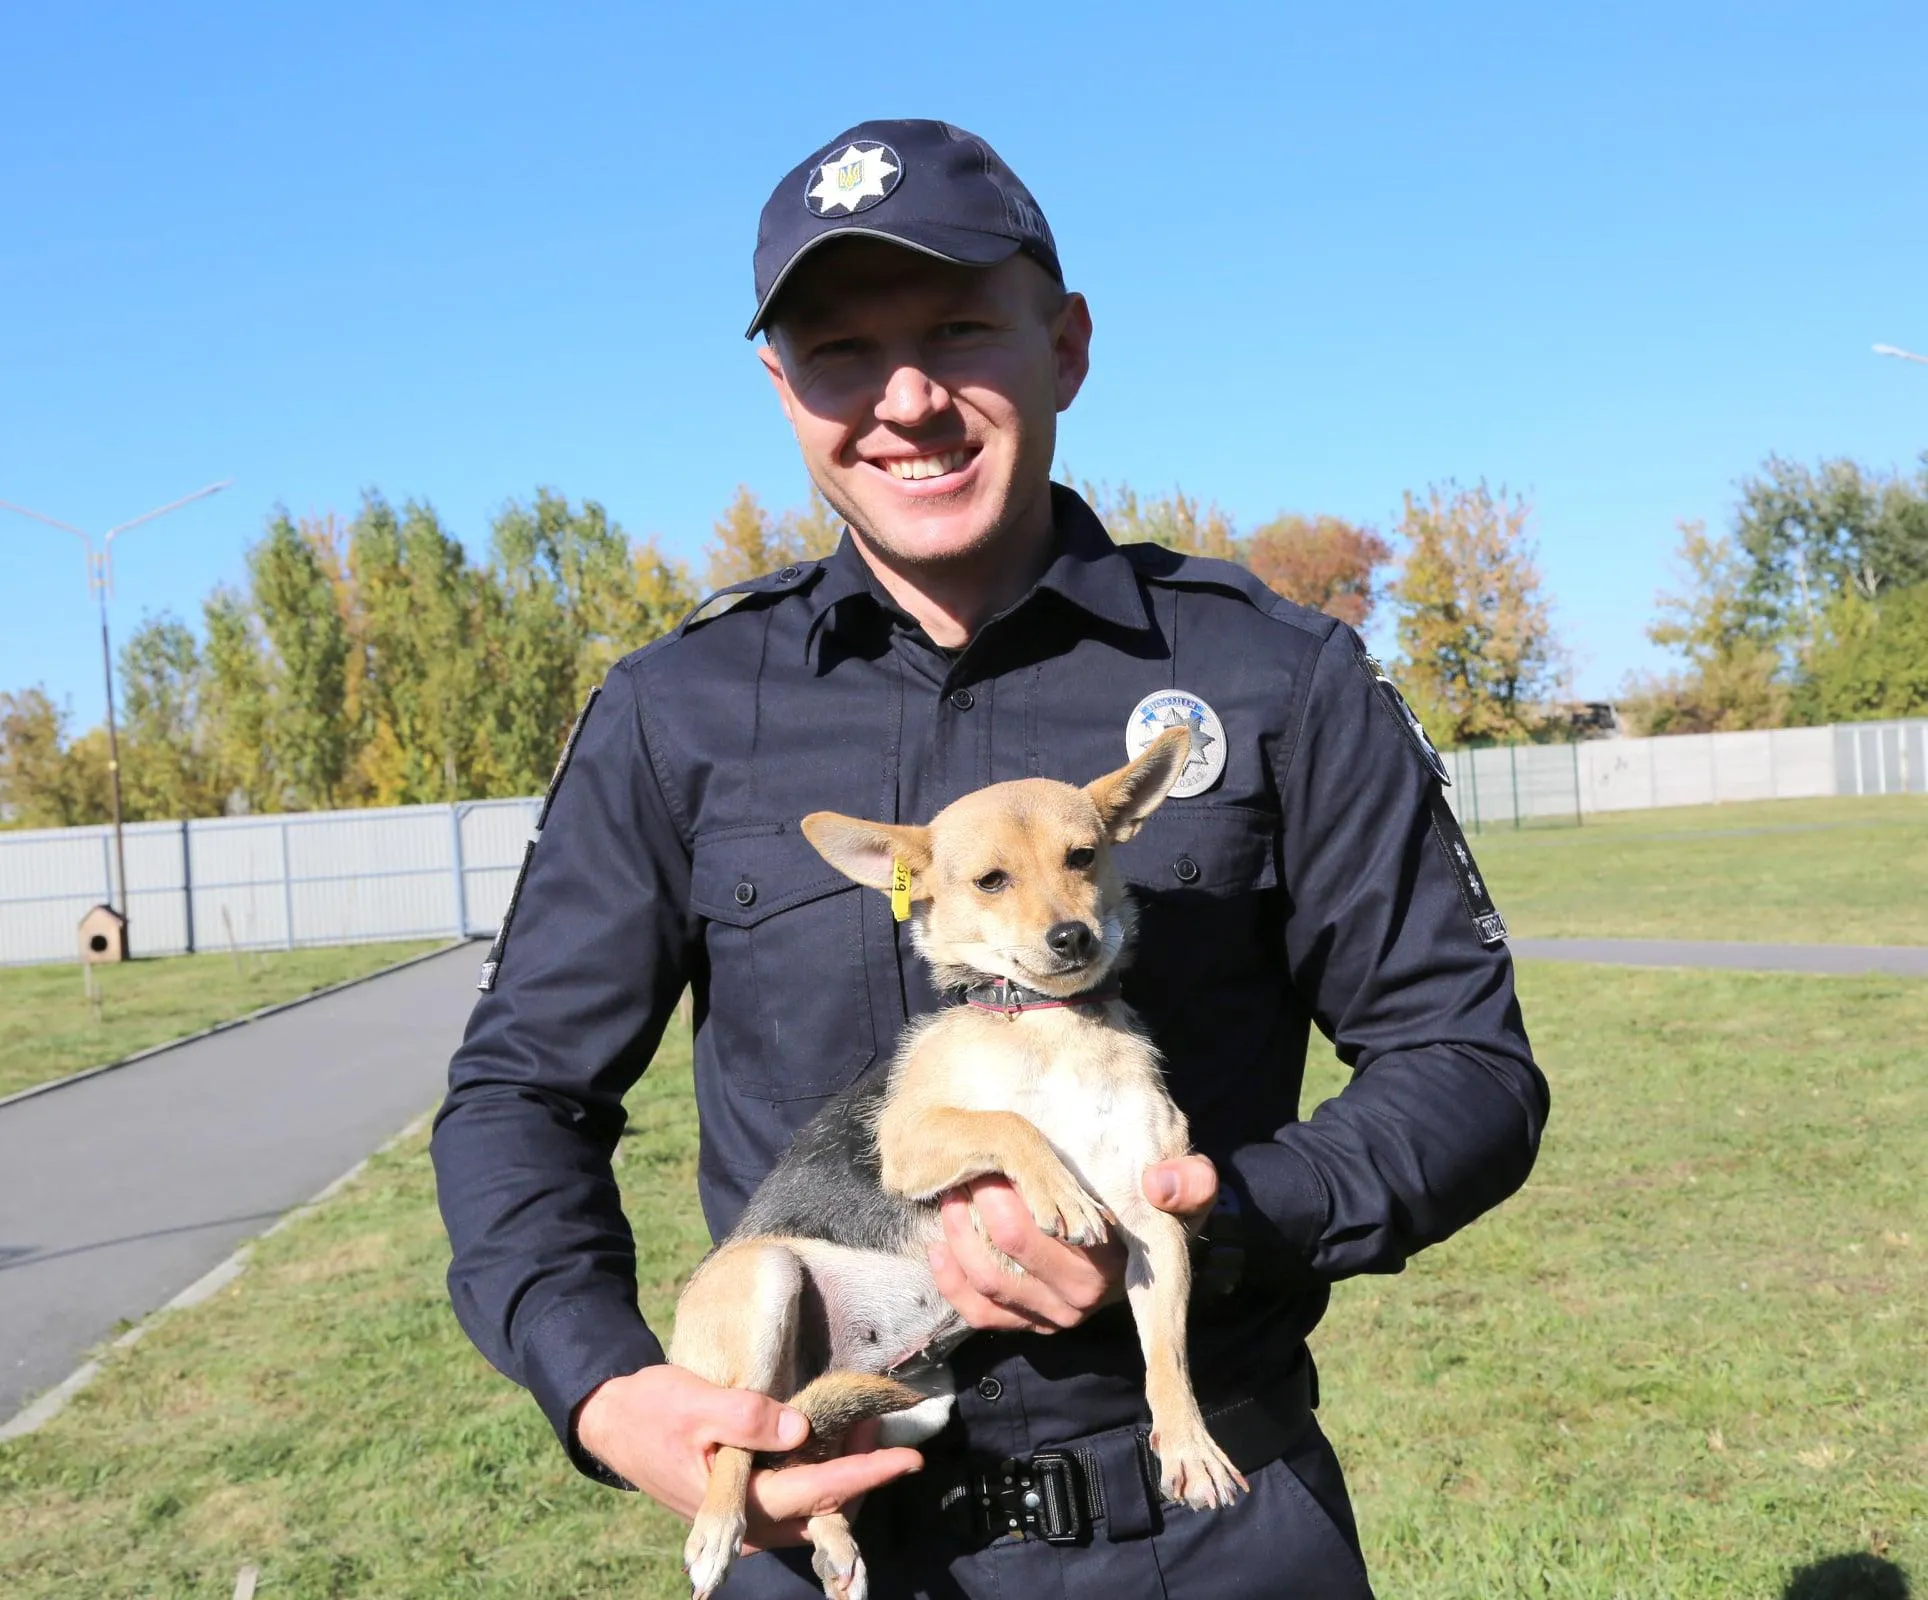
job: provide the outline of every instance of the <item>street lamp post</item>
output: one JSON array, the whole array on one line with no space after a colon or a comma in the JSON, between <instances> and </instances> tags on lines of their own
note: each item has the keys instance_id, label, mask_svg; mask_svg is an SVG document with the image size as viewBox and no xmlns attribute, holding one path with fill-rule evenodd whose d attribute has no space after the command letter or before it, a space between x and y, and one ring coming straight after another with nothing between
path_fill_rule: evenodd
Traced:
<instances>
[{"instance_id":1,"label":"street lamp post","mask_svg":"<svg viewBox=\"0 0 1928 1600\"><path fill-rule=\"evenodd\" d=\"M0 507L80 537L85 548L89 587L98 598L109 744L115 849L117 910L126 926L129 912L123 829L123 808L107 605L111 582L111 545L116 536L231 486L233 479L220 481L113 527L104 534L97 553L92 536L87 531L25 507L0 499Z\"/></svg>"},{"instance_id":2,"label":"street lamp post","mask_svg":"<svg viewBox=\"0 0 1928 1600\"><path fill-rule=\"evenodd\" d=\"M1872 347L1874 353L1928 365L1928 356L1926 356L1886 344L1877 344Z\"/></svg>"}]
</instances>

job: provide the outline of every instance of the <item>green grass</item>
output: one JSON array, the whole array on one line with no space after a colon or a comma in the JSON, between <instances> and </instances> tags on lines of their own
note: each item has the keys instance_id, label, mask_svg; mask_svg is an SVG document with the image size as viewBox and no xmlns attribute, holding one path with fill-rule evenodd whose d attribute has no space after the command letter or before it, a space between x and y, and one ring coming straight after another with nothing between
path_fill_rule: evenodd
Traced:
<instances>
[{"instance_id":1,"label":"green grass","mask_svg":"<svg viewBox=\"0 0 1928 1600\"><path fill-rule=\"evenodd\" d=\"M1473 840L1474 850L1513 933L1541 937L1661 937L1803 943L1928 944L1928 798L1894 797L1756 803L1591 816L1583 828L1488 831Z\"/></svg>"},{"instance_id":2,"label":"green grass","mask_svg":"<svg viewBox=\"0 0 1928 1600\"><path fill-rule=\"evenodd\" d=\"M1318 1338L1327 1425L1348 1465L1380 1591L1390 1597L1623 1597L1646 1600L1776 1596L1797 1565L1848 1551L1873 1552L1928 1575L1928 1390L1919 1382L1928 1261L1921 1151L1928 1146L1928 984L1541 967L1523 971L1528 1017L1555 1088L1556 1110L1540 1169L1525 1193L1397 1278L1345 1283ZM440 1283L446 1256L420 1140L384 1157L334 1202L263 1243L248 1273L209 1304L165 1321L43 1432L0 1448L0 1563L10 1596L225 1595L244 1561L261 1564L263 1596L680 1596L680 1527L645 1503L592 1488L569 1471L530 1401L489 1371L457 1332ZM644 1243L644 1309L661 1324L679 1276L701 1251L687 1049L675 1043L632 1098L635 1131L620 1147L621 1176ZM1337 1087L1337 1069L1319 1067L1310 1098Z\"/></svg>"},{"instance_id":3,"label":"green grass","mask_svg":"<svg viewBox=\"0 0 1928 1600\"><path fill-rule=\"evenodd\" d=\"M376 970L437 946L434 940L249 953L142 959L96 969L101 999L98 1022L84 993L82 972L75 964L0 969L0 1013L6 1020L0 1035L0 1096L108 1062L240 1016Z\"/></svg>"}]
</instances>

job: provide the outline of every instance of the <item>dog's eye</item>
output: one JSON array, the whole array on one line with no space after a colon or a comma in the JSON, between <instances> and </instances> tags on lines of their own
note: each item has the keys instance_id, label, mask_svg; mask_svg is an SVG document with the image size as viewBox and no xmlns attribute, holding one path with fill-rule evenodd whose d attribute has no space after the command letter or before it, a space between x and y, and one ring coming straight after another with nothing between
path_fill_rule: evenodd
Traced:
<instances>
[{"instance_id":1,"label":"dog's eye","mask_svg":"<svg viewBox=\"0 0 1928 1600\"><path fill-rule=\"evenodd\" d=\"M1089 868L1095 860L1095 849L1091 847L1077 847L1068 852L1065 862L1068 869L1079 871Z\"/></svg>"},{"instance_id":2,"label":"dog's eye","mask_svg":"<svg viewBox=\"0 0 1928 1600\"><path fill-rule=\"evenodd\" d=\"M975 887L988 894L996 894L1006 887L1009 881L1009 876L1003 869L993 869L975 879Z\"/></svg>"}]
</instances>

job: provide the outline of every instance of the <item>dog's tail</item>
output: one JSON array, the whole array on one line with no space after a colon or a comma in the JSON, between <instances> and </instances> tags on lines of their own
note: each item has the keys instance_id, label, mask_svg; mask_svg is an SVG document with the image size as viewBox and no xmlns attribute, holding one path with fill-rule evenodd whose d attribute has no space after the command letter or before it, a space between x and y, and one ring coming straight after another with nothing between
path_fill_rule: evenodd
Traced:
<instances>
[{"instance_id":1,"label":"dog's tail","mask_svg":"<svg viewBox=\"0 0 1928 1600\"><path fill-rule=\"evenodd\" d=\"M893 1378L851 1371L830 1371L813 1380L787 1402L810 1421L811 1434L802 1446L784 1454L758 1458L763 1465L783 1466L831 1459L841 1453L846 1434L860 1422L896 1413L924 1403L931 1397Z\"/></svg>"}]
</instances>

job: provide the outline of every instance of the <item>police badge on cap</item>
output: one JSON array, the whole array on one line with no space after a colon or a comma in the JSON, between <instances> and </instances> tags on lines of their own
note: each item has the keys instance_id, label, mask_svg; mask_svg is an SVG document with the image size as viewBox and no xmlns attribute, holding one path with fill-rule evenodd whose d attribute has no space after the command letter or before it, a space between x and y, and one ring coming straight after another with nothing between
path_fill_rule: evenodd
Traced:
<instances>
[{"instance_id":1,"label":"police badge on cap","mask_svg":"<svg viewBox=\"0 0 1928 1600\"><path fill-rule=\"evenodd\" d=\"M886 199L896 188L902 177L902 163L890 145L875 141L857 141L832 154L817 167L804 199L811 212L821 218L862 212Z\"/></svg>"}]
</instances>

